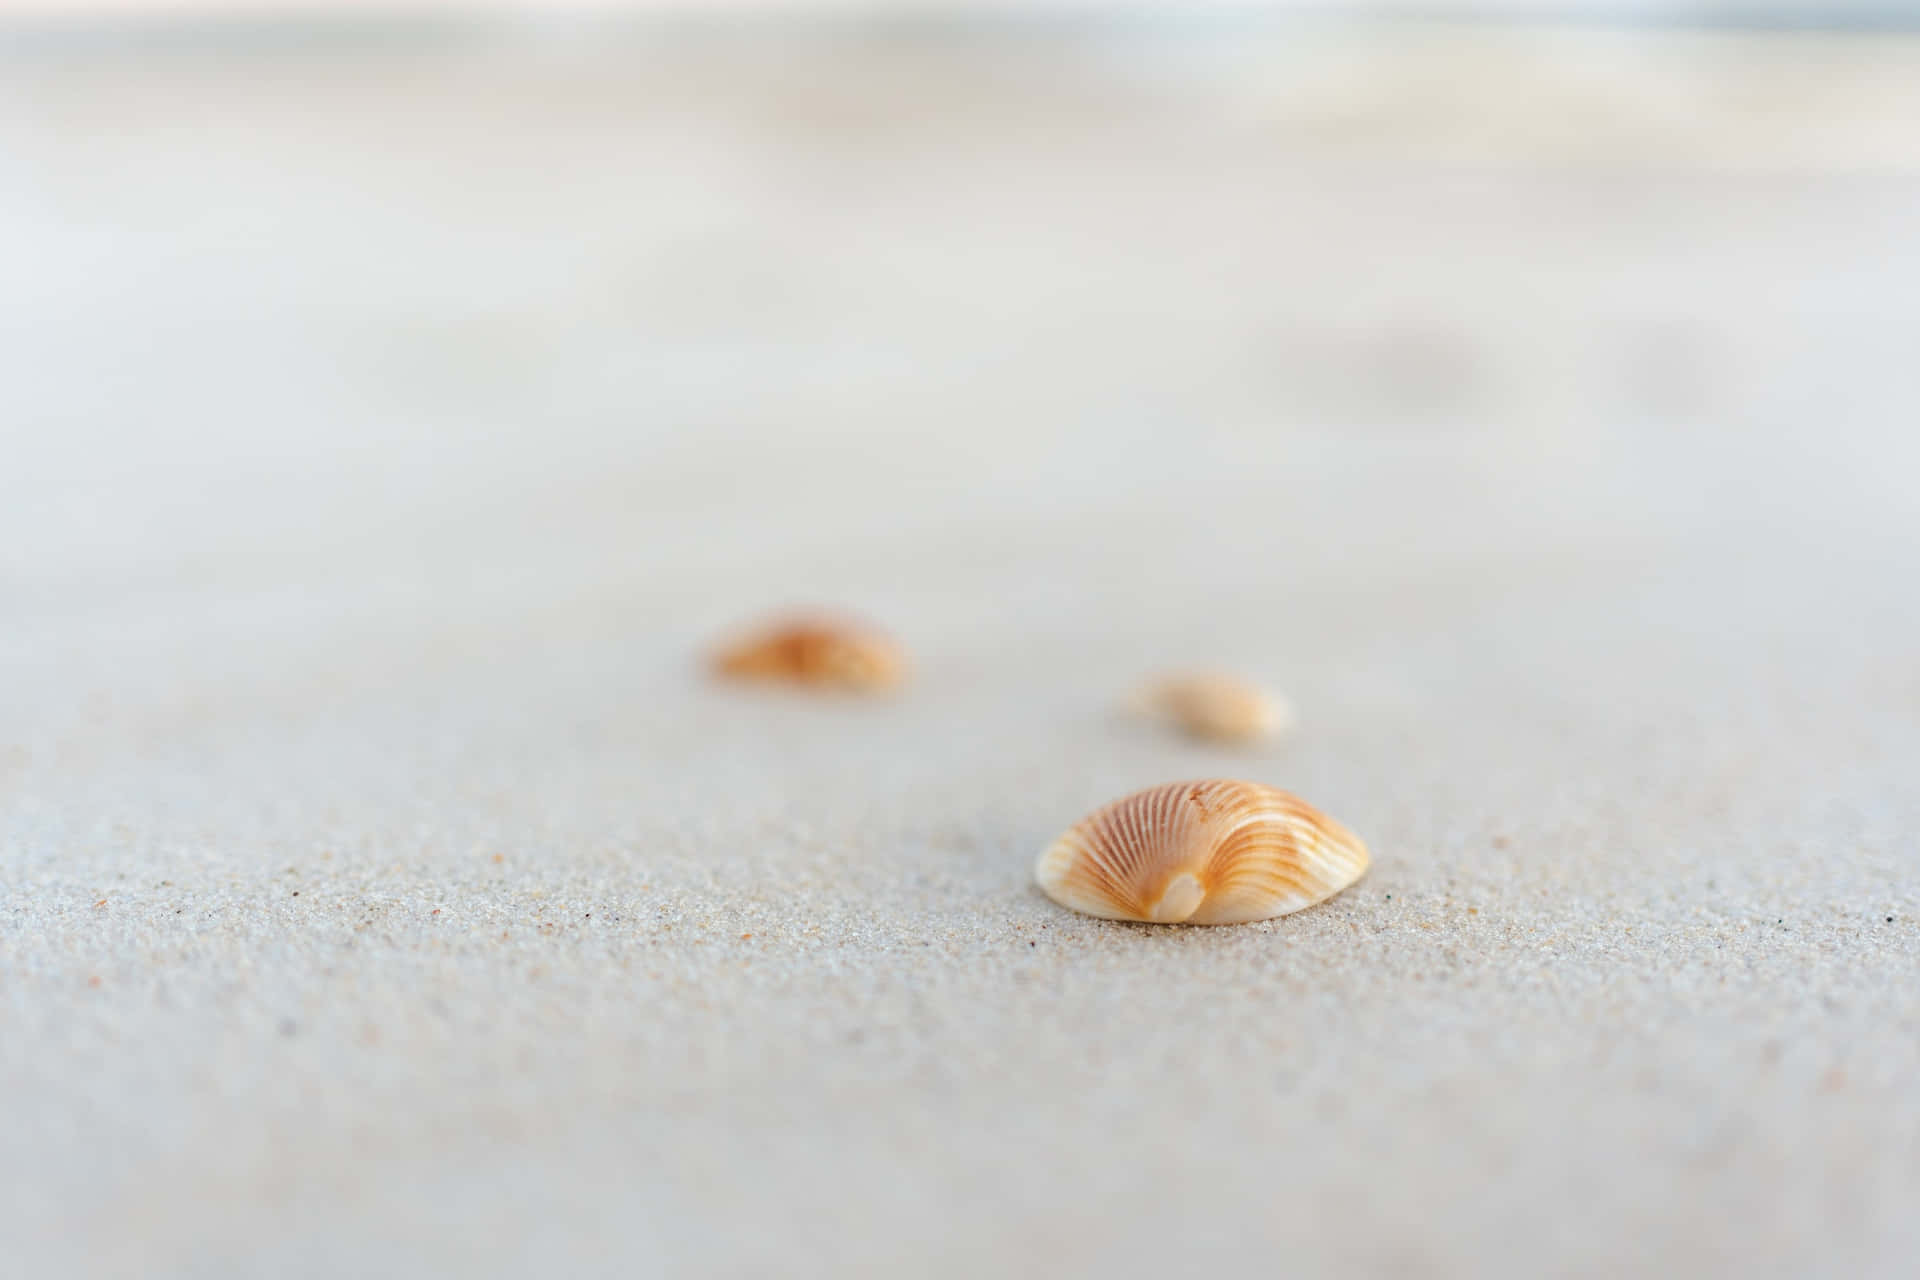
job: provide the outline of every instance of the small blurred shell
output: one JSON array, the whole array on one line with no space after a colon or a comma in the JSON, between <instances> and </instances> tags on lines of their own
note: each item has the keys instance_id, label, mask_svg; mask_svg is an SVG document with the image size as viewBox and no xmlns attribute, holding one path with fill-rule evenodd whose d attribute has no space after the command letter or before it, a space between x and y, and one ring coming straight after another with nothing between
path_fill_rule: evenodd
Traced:
<instances>
[{"instance_id":1,"label":"small blurred shell","mask_svg":"<svg viewBox=\"0 0 1920 1280\"><path fill-rule=\"evenodd\" d=\"M1357 881L1369 867L1369 853L1359 837L1296 796L1261 784L1229 780L1207 780L1158 786L1110 803L1073 826L1041 854L1034 870L1038 884L1057 904L1101 918L1158 923L1233 924L1273 918L1317 904Z\"/></svg>"},{"instance_id":2,"label":"small blurred shell","mask_svg":"<svg viewBox=\"0 0 1920 1280\"><path fill-rule=\"evenodd\" d=\"M724 677L866 692L885 690L901 683L907 669L904 655L897 643L873 627L849 619L810 615L776 619L722 648L713 657L713 670Z\"/></svg>"},{"instance_id":3,"label":"small blurred shell","mask_svg":"<svg viewBox=\"0 0 1920 1280\"><path fill-rule=\"evenodd\" d=\"M1144 711L1174 725L1192 737L1216 742L1242 744L1273 738L1291 728L1294 717L1286 702L1237 677L1209 672L1166 676L1143 688L1135 703Z\"/></svg>"}]
</instances>

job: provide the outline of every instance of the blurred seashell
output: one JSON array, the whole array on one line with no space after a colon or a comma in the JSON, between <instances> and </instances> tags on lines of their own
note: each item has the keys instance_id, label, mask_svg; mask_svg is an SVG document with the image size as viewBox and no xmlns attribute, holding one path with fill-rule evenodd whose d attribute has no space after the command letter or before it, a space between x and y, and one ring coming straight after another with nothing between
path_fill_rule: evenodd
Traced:
<instances>
[{"instance_id":1,"label":"blurred seashell","mask_svg":"<svg viewBox=\"0 0 1920 1280\"><path fill-rule=\"evenodd\" d=\"M1233 676L1213 673L1195 673L1166 676L1145 687L1135 701L1138 708L1171 723L1192 737L1224 743L1247 743L1276 736L1292 727L1294 717L1288 704L1251 683Z\"/></svg>"},{"instance_id":2,"label":"blurred seashell","mask_svg":"<svg viewBox=\"0 0 1920 1280\"><path fill-rule=\"evenodd\" d=\"M767 624L719 650L712 661L715 672L727 677L874 692L895 686L905 677L906 657L897 643L871 626L844 618L810 615L781 618Z\"/></svg>"},{"instance_id":3,"label":"blurred seashell","mask_svg":"<svg viewBox=\"0 0 1920 1280\"><path fill-rule=\"evenodd\" d=\"M1107 919L1162 923L1228 924L1267 919L1317 904L1357 881L1369 866L1369 853L1357 835L1294 795L1259 784L1228 779L1155 786L1106 805L1074 825L1041 854L1035 868L1036 880L1049 897L1065 907Z\"/></svg>"}]
</instances>

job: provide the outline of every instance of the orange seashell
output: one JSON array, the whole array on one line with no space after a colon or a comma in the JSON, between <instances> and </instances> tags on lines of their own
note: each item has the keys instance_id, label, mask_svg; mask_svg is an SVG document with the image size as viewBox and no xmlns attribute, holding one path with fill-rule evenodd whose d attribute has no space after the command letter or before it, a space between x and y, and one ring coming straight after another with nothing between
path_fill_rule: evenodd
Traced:
<instances>
[{"instance_id":1,"label":"orange seashell","mask_svg":"<svg viewBox=\"0 0 1920 1280\"><path fill-rule=\"evenodd\" d=\"M1259 784L1232 780L1206 780L1153 787L1106 805L1070 828L1040 855L1034 871L1039 886L1058 904L1101 918L1158 923L1229 924L1268 919L1320 903L1359 879L1371 863L1365 844L1348 829L1290 793Z\"/></svg>"},{"instance_id":2,"label":"orange seashell","mask_svg":"<svg viewBox=\"0 0 1920 1280\"><path fill-rule=\"evenodd\" d=\"M774 621L716 652L712 665L716 673L731 678L768 681L868 692L891 688L905 679L906 661L900 646L876 629L850 620L822 617L793 617Z\"/></svg>"},{"instance_id":3,"label":"orange seashell","mask_svg":"<svg viewBox=\"0 0 1920 1280\"><path fill-rule=\"evenodd\" d=\"M1192 737L1221 743L1244 744L1276 736L1293 725L1291 707L1250 682L1225 674L1197 673L1166 676L1147 686L1135 700L1139 708L1174 725Z\"/></svg>"}]
</instances>

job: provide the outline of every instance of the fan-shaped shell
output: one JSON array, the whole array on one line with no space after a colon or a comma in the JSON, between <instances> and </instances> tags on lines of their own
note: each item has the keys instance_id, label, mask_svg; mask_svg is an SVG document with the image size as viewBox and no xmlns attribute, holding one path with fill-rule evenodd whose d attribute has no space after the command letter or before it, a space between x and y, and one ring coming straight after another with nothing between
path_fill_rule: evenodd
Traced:
<instances>
[{"instance_id":1,"label":"fan-shaped shell","mask_svg":"<svg viewBox=\"0 0 1920 1280\"><path fill-rule=\"evenodd\" d=\"M1034 873L1041 888L1060 905L1101 918L1160 923L1227 924L1267 919L1319 903L1358 880L1371 861L1364 843L1351 831L1292 794L1259 784L1228 779L1168 784L1135 793L1095 811L1068 830L1039 856Z\"/></svg>"},{"instance_id":2,"label":"fan-shaped shell","mask_svg":"<svg viewBox=\"0 0 1920 1280\"><path fill-rule=\"evenodd\" d=\"M712 662L715 672L726 677L874 692L895 686L905 677L906 663L901 647L877 629L852 620L822 616L793 616L773 620L717 651Z\"/></svg>"}]
</instances>

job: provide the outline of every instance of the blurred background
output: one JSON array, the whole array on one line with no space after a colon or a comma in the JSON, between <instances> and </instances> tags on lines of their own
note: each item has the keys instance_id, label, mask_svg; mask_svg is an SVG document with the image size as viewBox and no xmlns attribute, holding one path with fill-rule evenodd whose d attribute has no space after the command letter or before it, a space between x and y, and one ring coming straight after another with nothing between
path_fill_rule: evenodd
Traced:
<instances>
[{"instance_id":1,"label":"blurred background","mask_svg":"<svg viewBox=\"0 0 1920 1280\"><path fill-rule=\"evenodd\" d=\"M748 1275L810 1257L899 1275L951 1228L953 1273L1285 1256L1375 1274L1584 1274L1655 1263L1895 1275L1914 1242L1915 738L1920 640L1920 7L1891 0L1497 0L1426 4L541 3L0 0L0 1069L7 1238L120 1273L247 1274L622 1264ZM1377 875L1289 933L1156 940L1064 922L1025 885L1031 851L1089 806L1166 777L1250 771L1296 788L1369 835ZM921 675L893 714L721 697L689 674L713 638L770 606L851 606L901 634ZM1273 683L1301 705L1302 733L1283 759L1247 763L1111 730L1110 705L1150 668L1221 664ZM1207 989L1206 1051L1147 1017ZM1099 1215L1063 1227L1054 1195L1083 1184ZM1048 967L1044 928L1089 930ZM1273 1095L1228 1105L1254 1063Z\"/></svg>"},{"instance_id":2,"label":"blurred background","mask_svg":"<svg viewBox=\"0 0 1920 1280\"><path fill-rule=\"evenodd\" d=\"M171 4L28 6L6 25L0 115L8 464L0 475L0 567L24 629L78 627L14 660L115 666L115 645L204 647L192 610L238 609L274 643L214 658L229 686L300 651L454 630L498 639L589 598L643 608L689 640L741 606L715 587L743 566L802 595L930 610L929 625L1040 625L1068 579L1078 595L1156 585L1207 602L1232 561L1270 558L1344 596L1359 572L1435 591L1457 570L1518 572L1560 547L1625 570L1689 547L1772 545L1791 556L1886 553L1879 519L1909 497L1914 184L1920 160L1919 44L1889 8L1530 4L1533 23L1371 21L1368 6L1093 7L573 6L289 9L235 0L233 17ZM43 669L15 697L69 699Z\"/></svg>"}]
</instances>

